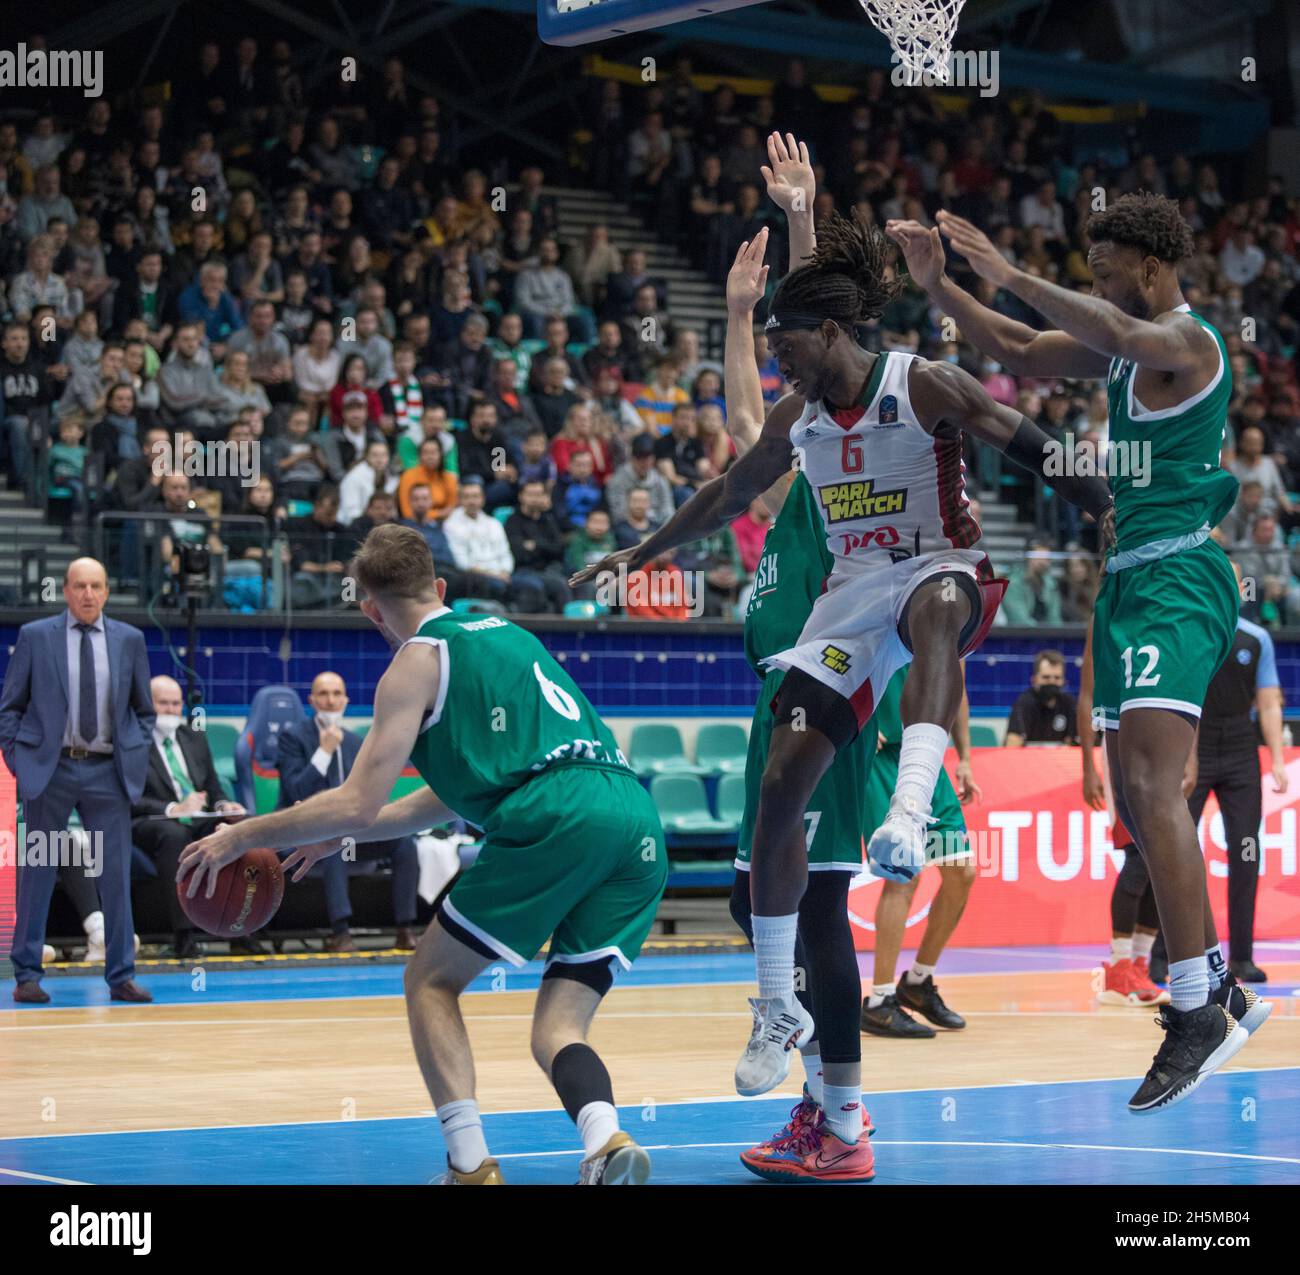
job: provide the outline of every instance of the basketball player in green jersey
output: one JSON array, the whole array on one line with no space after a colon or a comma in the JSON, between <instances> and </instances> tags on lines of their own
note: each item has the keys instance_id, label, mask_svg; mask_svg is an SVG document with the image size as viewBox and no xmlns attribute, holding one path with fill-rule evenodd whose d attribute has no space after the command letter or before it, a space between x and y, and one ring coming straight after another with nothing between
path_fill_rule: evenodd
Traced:
<instances>
[{"instance_id":1,"label":"basketball player in green jersey","mask_svg":"<svg viewBox=\"0 0 1300 1275\"><path fill-rule=\"evenodd\" d=\"M454 615L443 603L444 588L422 535L390 524L371 530L349 568L366 596L360 607L397 651L376 689L374 723L345 782L290 809L221 828L187 848L178 872L192 898L205 883L210 896L220 867L254 846L299 847L284 861L299 880L313 863L345 848L347 840L374 841L415 833L458 815L484 830L484 849L445 898L406 970L406 998L414 1048L447 1143L450 1184L501 1184L501 1166L488 1154L475 1096L474 1062L458 1004L460 993L490 964L526 964L550 937L550 951L533 1018L532 1053L580 1131L585 1154L578 1178L584 1184L639 1184L649 1175L649 1157L619 1127L609 1073L586 1041L590 1022L612 982L614 965L630 968L650 930L666 879L667 857L656 809L604 724L571 678L532 634L496 616ZM386 807L385 800L409 758L428 786Z\"/></svg>"},{"instance_id":2,"label":"basketball player in green jersey","mask_svg":"<svg viewBox=\"0 0 1300 1275\"><path fill-rule=\"evenodd\" d=\"M935 822L930 826L926 843L926 863L938 869L942 882L932 903L915 964L895 984L895 970L919 874L906 882L884 880L876 910L872 992L861 1004L861 1030L872 1035L900 1038L934 1038L934 1029L914 1020L906 1011L915 1011L937 1026L950 1030L964 1029L966 1021L945 1004L934 982L934 968L964 911L976 874L976 864L970 851L961 800L978 800L979 792L970 770L969 704L964 692L952 732L959 756L958 775L961 797L944 769L940 769L931 807ZM894 674L875 710L872 726L879 744L867 785L868 826L874 828L885 815L897 783L903 729L901 703L907 667Z\"/></svg>"},{"instance_id":3,"label":"basketball player in green jersey","mask_svg":"<svg viewBox=\"0 0 1300 1275\"><path fill-rule=\"evenodd\" d=\"M1169 198L1140 193L1123 196L1088 222L1091 295L1064 289L1012 266L975 226L942 210L937 231L908 222L891 222L886 230L902 247L913 276L976 345L1018 375L1108 378L1111 483L1117 539L1094 610L1094 724L1103 726L1117 812L1145 855L1170 958L1170 1003L1159 1011L1165 1039L1128 1107L1136 1113L1161 1109L1182 1100L1241 1049L1249 1034L1240 1022L1251 1006L1225 967L1208 899L1204 862L1181 785L1209 680L1231 650L1239 597L1228 559L1209 535L1235 501L1237 482L1219 466L1232 380L1222 339L1207 321L1191 312L1181 293L1177 264L1193 250L1192 233ZM983 307L945 277L939 230L981 277L1019 297L1061 330L1039 332Z\"/></svg>"}]
</instances>

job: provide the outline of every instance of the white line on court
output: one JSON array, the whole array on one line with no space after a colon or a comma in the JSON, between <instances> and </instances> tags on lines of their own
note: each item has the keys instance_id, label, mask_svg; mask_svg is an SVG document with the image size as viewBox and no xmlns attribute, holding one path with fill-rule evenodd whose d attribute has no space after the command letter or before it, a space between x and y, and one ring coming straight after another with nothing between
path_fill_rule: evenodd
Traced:
<instances>
[{"instance_id":1,"label":"white line on court","mask_svg":"<svg viewBox=\"0 0 1300 1275\"><path fill-rule=\"evenodd\" d=\"M50 1184L87 1186L92 1184L78 1180L60 1178L21 1170L6 1168L0 1165L0 1176L6 1176L41 1182Z\"/></svg>"},{"instance_id":2,"label":"white line on court","mask_svg":"<svg viewBox=\"0 0 1300 1275\"><path fill-rule=\"evenodd\" d=\"M289 1120L243 1124L181 1126L157 1128L15 1135L0 1139L0 1148L8 1141L26 1141L63 1138L229 1131L387 1121L432 1119L426 1111L409 1115L355 1116L347 1120ZM909 1089L879 1091L875 1096L884 1097L931 1093L947 1094L964 1091L1035 1086L1051 1088L1069 1085L1129 1082L1135 1079L1132 1075L1048 1081L1014 1080L992 1083L933 1086ZM791 1102L800 1099L800 1092L775 1090L759 1098L748 1098L734 1094L673 1100L655 1100L655 1107L670 1107L731 1102ZM1217 1074L1228 1075L1299 1071L1297 1064L1265 1067L1225 1067ZM504 1116L543 1113L557 1114L563 1110L559 1107L535 1107L529 1108L483 1111L484 1116ZM642 1104L628 1102L622 1106L629 1111L638 1109ZM869 1100L873 1094L864 1093Z\"/></svg>"}]
</instances>

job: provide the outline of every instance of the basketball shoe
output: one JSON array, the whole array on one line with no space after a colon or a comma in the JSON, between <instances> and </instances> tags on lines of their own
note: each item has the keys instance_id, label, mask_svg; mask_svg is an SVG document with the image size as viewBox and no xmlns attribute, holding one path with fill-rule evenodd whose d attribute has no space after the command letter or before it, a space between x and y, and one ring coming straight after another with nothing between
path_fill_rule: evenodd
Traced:
<instances>
[{"instance_id":1,"label":"basketball shoe","mask_svg":"<svg viewBox=\"0 0 1300 1275\"><path fill-rule=\"evenodd\" d=\"M650 1159L646 1151L634 1142L627 1133L618 1130L599 1152L581 1162L578 1185L639 1185L646 1182L650 1173Z\"/></svg>"},{"instance_id":2,"label":"basketball shoe","mask_svg":"<svg viewBox=\"0 0 1300 1275\"><path fill-rule=\"evenodd\" d=\"M1247 1042L1249 1034L1220 1003L1213 1002L1190 1011L1178 1011L1167 1005L1161 1006L1156 1020L1165 1032L1165 1037L1142 1083L1129 1101L1129 1109L1138 1114L1170 1107L1191 1095L1208 1076L1228 1062Z\"/></svg>"},{"instance_id":3,"label":"basketball shoe","mask_svg":"<svg viewBox=\"0 0 1300 1275\"><path fill-rule=\"evenodd\" d=\"M735 1071L735 1088L741 1096L757 1096L769 1091L787 1078L793 1054L800 1041L810 1039L814 1030L813 1019L794 996L787 998L750 998L749 1002L753 1016L753 1031Z\"/></svg>"},{"instance_id":4,"label":"basketball shoe","mask_svg":"<svg viewBox=\"0 0 1300 1275\"><path fill-rule=\"evenodd\" d=\"M448 1160L448 1172L435 1182L440 1185L504 1185L504 1179L501 1173L499 1163L495 1158L489 1157L482 1161L478 1168L470 1172L463 1172L454 1168Z\"/></svg>"},{"instance_id":5,"label":"basketball shoe","mask_svg":"<svg viewBox=\"0 0 1300 1275\"><path fill-rule=\"evenodd\" d=\"M768 1154L774 1146L795 1136L801 1127L810 1123L814 1123L823 1116L822 1108L814 1101L805 1085L800 1103L791 1110L790 1117L786 1124L772 1136L741 1154L742 1161L749 1157L760 1158ZM868 1137L873 1136L876 1130L864 1106L862 1113L864 1127L863 1132Z\"/></svg>"},{"instance_id":6,"label":"basketball shoe","mask_svg":"<svg viewBox=\"0 0 1300 1275\"><path fill-rule=\"evenodd\" d=\"M894 797L884 821L868 841L866 854L871 874L881 878L905 883L910 881L925 867L925 854L929 825L936 823L937 818L921 810L913 799Z\"/></svg>"},{"instance_id":7,"label":"basketball shoe","mask_svg":"<svg viewBox=\"0 0 1300 1275\"><path fill-rule=\"evenodd\" d=\"M1100 1003L1134 1007L1151 1006L1170 1002L1170 995L1150 982L1145 960L1140 973L1135 962L1126 958L1110 963L1102 963L1105 974L1104 989L1097 995Z\"/></svg>"},{"instance_id":8,"label":"basketball shoe","mask_svg":"<svg viewBox=\"0 0 1300 1275\"><path fill-rule=\"evenodd\" d=\"M847 1144L826 1127L821 1111L812 1122L803 1122L791 1136L771 1145L764 1154L742 1153L740 1159L750 1171L768 1180L783 1182L815 1180L836 1182L869 1181L874 1177L874 1155L865 1129L855 1145Z\"/></svg>"},{"instance_id":9,"label":"basketball shoe","mask_svg":"<svg viewBox=\"0 0 1300 1275\"><path fill-rule=\"evenodd\" d=\"M1266 1021L1273 1009L1273 1002L1261 998L1252 990L1241 985L1230 972L1225 983L1211 995L1211 1001L1223 1007L1251 1036Z\"/></svg>"}]
</instances>

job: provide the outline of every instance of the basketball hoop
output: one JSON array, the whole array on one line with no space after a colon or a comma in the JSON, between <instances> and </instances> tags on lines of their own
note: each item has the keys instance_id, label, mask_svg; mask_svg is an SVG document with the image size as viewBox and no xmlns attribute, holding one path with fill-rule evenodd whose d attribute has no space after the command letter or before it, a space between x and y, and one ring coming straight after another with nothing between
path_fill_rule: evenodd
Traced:
<instances>
[{"instance_id":1,"label":"basketball hoop","mask_svg":"<svg viewBox=\"0 0 1300 1275\"><path fill-rule=\"evenodd\" d=\"M940 83L949 81L949 58L960 12L967 0L859 0L874 26L887 37L899 59L907 69L910 82L919 82L927 74Z\"/></svg>"}]
</instances>

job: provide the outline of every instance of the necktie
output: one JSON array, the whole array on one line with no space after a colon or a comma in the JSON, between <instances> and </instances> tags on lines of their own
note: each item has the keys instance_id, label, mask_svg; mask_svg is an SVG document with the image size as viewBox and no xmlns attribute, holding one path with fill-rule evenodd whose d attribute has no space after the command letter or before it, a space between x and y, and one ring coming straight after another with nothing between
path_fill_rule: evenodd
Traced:
<instances>
[{"instance_id":1,"label":"necktie","mask_svg":"<svg viewBox=\"0 0 1300 1275\"><path fill-rule=\"evenodd\" d=\"M86 746L90 745L98 736L98 714L95 666L91 636L93 626L79 622L76 626L81 632L79 692L79 731Z\"/></svg>"},{"instance_id":2,"label":"necktie","mask_svg":"<svg viewBox=\"0 0 1300 1275\"><path fill-rule=\"evenodd\" d=\"M163 741L163 749L166 762L180 794L180 800L185 800L194 790L181 767L177 752L176 746L172 738L164 736Z\"/></svg>"}]
</instances>

